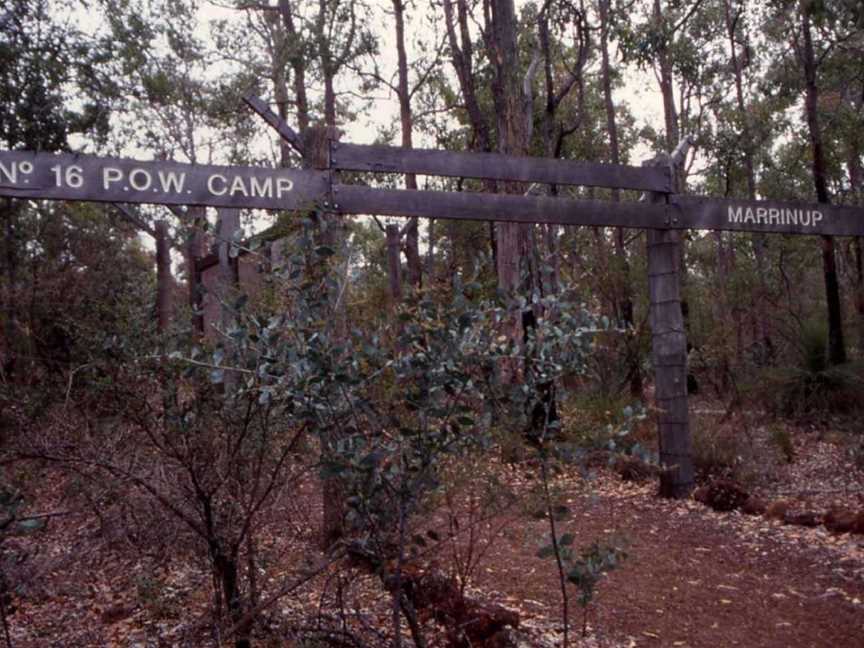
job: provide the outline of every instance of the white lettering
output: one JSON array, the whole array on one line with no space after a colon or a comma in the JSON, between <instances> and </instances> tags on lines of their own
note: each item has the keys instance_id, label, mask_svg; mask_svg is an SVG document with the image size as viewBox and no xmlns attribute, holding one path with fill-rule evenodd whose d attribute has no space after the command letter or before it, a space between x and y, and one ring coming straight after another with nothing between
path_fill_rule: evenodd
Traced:
<instances>
[{"instance_id":1,"label":"white lettering","mask_svg":"<svg viewBox=\"0 0 864 648\"><path fill-rule=\"evenodd\" d=\"M282 198L283 192L287 193L293 191L293 181L287 178L283 178L279 177L281 178L277 178L277 198Z\"/></svg>"},{"instance_id":2,"label":"white lettering","mask_svg":"<svg viewBox=\"0 0 864 648\"><path fill-rule=\"evenodd\" d=\"M121 169L114 167L105 167L102 174L103 178L103 189L108 190L111 184L122 180L123 176Z\"/></svg>"},{"instance_id":3,"label":"white lettering","mask_svg":"<svg viewBox=\"0 0 864 648\"><path fill-rule=\"evenodd\" d=\"M824 216L823 215L820 211L813 211L813 217L812 224L815 228L816 227L818 222L822 220L823 220Z\"/></svg>"},{"instance_id":4,"label":"white lettering","mask_svg":"<svg viewBox=\"0 0 864 648\"><path fill-rule=\"evenodd\" d=\"M768 224L779 224L781 221L780 217L781 213L781 210L776 208L768 208Z\"/></svg>"},{"instance_id":5,"label":"white lettering","mask_svg":"<svg viewBox=\"0 0 864 648\"><path fill-rule=\"evenodd\" d=\"M755 223L756 221L754 217L753 211L752 208L748 207L746 209L744 220L745 223Z\"/></svg>"},{"instance_id":6,"label":"white lettering","mask_svg":"<svg viewBox=\"0 0 864 648\"><path fill-rule=\"evenodd\" d=\"M219 174L214 174L208 177L207 185L208 191L212 194L218 196L224 195L227 190L227 179L223 176ZM222 187L218 190L215 186L215 181L218 179L222 183Z\"/></svg>"},{"instance_id":7,"label":"white lettering","mask_svg":"<svg viewBox=\"0 0 864 648\"><path fill-rule=\"evenodd\" d=\"M767 213L767 209L763 207L758 207L756 210L756 222L762 224L768 224Z\"/></svg>"},{"instance_id":8,"label":"white lettering","mask_svg":"<svg viewBox=\"0 0 864 648\"><path fill-rule=\"evenodd\" d=\"M169 192L180 193L183 191L185 182L185 172L178 173L172 172L164 172L159 169L158 174L163 193L164 192Z\"/></svg>"},{"instance_id":9,"label":"white lettering","mask_svg":"<svg viewBox=\"0 0 864 648\"><path fill-rule=\"evenodd\" d=\"M6 167L1 161L0 164L0 172L6 177L7 181L13 183L17 183L17 163L13 161L10 167Z\"/></svg>"},{"instance_id":10,"label":"white lettering","mask_svg":"<svg viewBox=\"0 0 864 648\"><path fill-rule=\"evenodd\" d=\"M241 193L245 196L248 196L248 193L243 182L243 176L235 176L235 177L232 183L230 193L233 195L237 193Z\"/></svg>"},{"instance_id":11,"label":"white lettering","mask_svg":"<svg viewBox=\"0 0 864 648\"><path fill-rule=\"evenodd\" d=\"M261 180L259 185L259 179L253 176L251 179L251 193L253 197L271 198L273 193L272 178L269 177L265 179Z\"/></svg>"},{"instance_id":12,"label":"white lettering","mask_svg":"<svg viewBox=\"0 0 864 648\"><path fill-rule=\"evenodd\" d=\"M811 223L811 212L808 210L802 210L800 220L800 224L803 226L809 226Z\"/></svg>"},{"instance_id":13,"label":"white lettering","mask_svg":"<svg viewBox=\"0 0 864 648\"><path fill-rule=\"evenodd\" d=\"M736 208L729 206L728 209L728 222L733 223L742 223L742 218L743 208L739 206Z\"/></svg>"},{"instance_id":14,"label":"white lettering","mask_svg":"<svg viewBox=\"0 0 864 648\"><path fill-rule=\"evenodd\" d=\"M136 191L145 191L150 188L152 181L152 177L146 169L136 168L129 173L129 183Z\"/></svg>"}]
</instances>

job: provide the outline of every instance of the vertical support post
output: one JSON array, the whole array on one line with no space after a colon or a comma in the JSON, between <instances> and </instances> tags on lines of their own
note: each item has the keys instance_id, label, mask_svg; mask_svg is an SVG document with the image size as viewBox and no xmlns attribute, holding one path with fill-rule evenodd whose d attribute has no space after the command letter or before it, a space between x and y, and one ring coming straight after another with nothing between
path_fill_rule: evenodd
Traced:
<instances>
[{"instance_id":1,"label":"vertical support post","mask_svg":"<svg viewBox=\"0 0 864 648\"><path fill-rule=\"evenodd\" d=\"M219 288L218 295L221 306L221 324L224 331L228 331L234 328L236 321L236 313L230 302L237 296L237 289L239 285L239 276L237 258L231 258L230 251L232 242L236 240L236 233L239 229L239 209L231 208L220 208L217 230L219 277ZM230 370L224 372L224 383L225 393L233 393L236 382L236 373ZM236 354L230 349L226 349L226 358L231 365L236 364Z\"/></svg>"},{"instance_id":2,"label":"vertical support post","mask_svg":"<svg viewBox=\"0 0 864 648\"><path fill-rule=\"evenodd\" d=\"M170 247L168 238L167 225L165 221L159 220L154 225L156 252L157 278L156 311L157 317L157 330L159 334L164 334L167 330L170 323L170 288L171 280L170 257Z\"/></svg>"},{"instance_id":3,"label":"vertical support post","mask_svg":"<svg viewBox=\"0 0 864 648\"><path fill-rule=\"evenodd\" d=\"M321 548L326 551L344 536L345 529L344 522L347 507L345 503L346 491L344 480L337 476L329 476L322 479L321 487L322 503L322 516L320 534ZM332 128L320 126L306 129L303 142L304 158L304 167L323 170L330 169L332 160L338 153L338 133ZM337 228L342 228L336 217L332 212L324 212L318 225L319 229L315 234L316 243L336 248L344 238ZM320 443L322 464L332 460L341 431L336 427L321 430ZM344 307L340 307L338 295L332 295L327 299L329 311L322 315L335 319L334 336L343 335L347 330ZM331 201L325 203L325 208L332 204L334 209L338 209L338 190L334 187ZM327 268L323 264L312 272L327 273Z\"/></svg>"},{"instance_id":4,"label":"vertical support post","mask_svg":"<svg viewBox=\"0 0 864 648\"><path fill-rule=\"evenodd\" d=\"M239 277L237 259L230 256L231 243L235 240L235 235L239 228L239 210L234 208L219 208L219 221L217 230L218 244L218 259L220 283L220 298L222 302L222 325L225 330L231 328L235 320L234 310L226 304L226 300L235 291L239 284Z\"/></svg>"},{"instance_id":5,"label":"vertical support post","mask_svg":"<svg viewBox=\"0 0 864 648\"><path fill-rule=\"evenodd\" d=\"M202 253L203 225L205 221L205 208L198 206L189 206L186 212L191 219L190 232L187 243L187 256L189 303L191 313L192 339L193 343L197 343L203 338L204 332L203 299L202 286L203 279L199 264Z\"/></svg>"},{"instance_id":6,"label":"vertical support post","mask_svg":"<svg viewBox=\"0 0 864 648\"><path fill-rule=\"evenodd\" d=\"M400 252L400 237L398 225L393 224L388 224L385 231L386 233L387 257L388 261L388 274L391 302L392 307L395 309L402 299L402 284Z\"/></svg>"},{"instance_id":7,"label":"vertical support post","mask_svg":"<svg viewBox=\"0 0 864 648\"><path fill-rule=\"evenodd\" d=\"M692 460L692 445L689 424L687 381L687 342L681 305L680 282L680 235L678 230L664 229L647 229L647 252L650 307L649 319L652 332L652 361L655 372L655 401L658 419L658 434L660 461L663 467L660 479L660 496L672 498L685 498L693 488L694 475ZM646 163L646 165L671 165L671 159L665 156ZM653 203L666 203L666 194L652 193L649 198Z\"/></svg>"}]
</instances>

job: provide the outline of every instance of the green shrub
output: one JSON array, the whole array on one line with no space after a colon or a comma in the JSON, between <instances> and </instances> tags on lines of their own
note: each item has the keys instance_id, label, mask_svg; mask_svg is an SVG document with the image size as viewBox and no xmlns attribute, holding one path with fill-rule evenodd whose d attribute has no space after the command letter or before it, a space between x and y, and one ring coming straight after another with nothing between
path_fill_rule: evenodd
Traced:
<instances>
[{"instance_id":1,"label":"green shrub","mask_svg":"<svg viewBox=\"0 0 864 648\"><path fill-rule=\"evenodd\" d=\"M824 325L811 323L803 326L798 341L798 356L795 364L768 368L758 374L754 383L748 391L756 402L767 408L770 414L794 419L820 417L829 414L849 414L860 410L860 395L864 380L864 366L860 363L849 363L839 366L829 366L827 352L827 332Z\"/></svg>"},{"instance_id":2,"label":"green shrub","mask_svg":"<svg viewBox=\"0 0 864 648\"><path fill-rule=\"evenodd\" d=\"M780 454L782 459L787 463L793 463L796 455L791 433L788 427L781 424L774 424L769 427L769 440L776 448Z\"/></svg>"},{"instance_id":3,"label":"green shrub","mask_svg":"<svg viewBox=\"0 0 864 648\"><path fill-rule=\"evenodd\" d=\"M864 384L862 366L849 364L814 371L804 367L784 367L768 369L761 374L759 383L751 392L758 402L762 402L771 414L794 419L823 416L829 414L850 414L861 410L861 389ZM814 366L818 361L813 357Z\"/></svg>"},{"instance_id":4,"label":"green shrub","mask_svg":"<svg viewBox=\"0 0 864 648\"><path fill-rule=\"evenodd\" d=\"M691 420L692 444L692 455L696 481L703 482L719 478L731 479L743 484L753 483L764 471L769 459L761 449L744 430L731 426L719 426L705 417L693 416Z\"/></svg>"}]
</instances>

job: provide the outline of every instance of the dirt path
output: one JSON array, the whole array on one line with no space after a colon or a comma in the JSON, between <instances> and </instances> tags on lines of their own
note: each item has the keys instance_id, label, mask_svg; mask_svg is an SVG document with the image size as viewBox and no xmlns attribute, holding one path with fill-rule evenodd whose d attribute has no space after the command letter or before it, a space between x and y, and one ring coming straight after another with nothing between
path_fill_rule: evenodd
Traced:
<instances>
[{"instance_id":1,"label":"dirt path","mask_svg":"<svg viewBox=\"0 0 864 648\"><path fill-rule=\"evenodd\" d=\"M577 517L562 523L562 529L576 534L576 547L618 532L626 539L629 555L624 565L600 584L598 602L588 615L600 644L631 646L681 646L711 648L724 646L795 647L823 646L850 648L864 645L864 538L832 535L824 530L785 526L765 519L711 511L694 502L667 503L652 497L653 486L629 487L611 478L593 489L593 495L578 494L570 498ZM487 592L499 590L508 604L522 608L529 626L560 628L560 621L554 621L560 602L552 559L529 558L544 538L548 538L548 523L541 519L501 537L494 572L485 572L478 584ZM570 615L578 631L581 625L581 608Z\"/></svg>"},{"instance_id":2,"label":"dirt path","mask_svg":"<svg viewBox=\"0 0 864 648\"><path fill-rule=\"evenodd\" d=\"M590 638L579 638L582 616L573 591L571 600L572 646L620 648L659 646L700 648L745 647L864 647L864 536L835 536L822 529L792 527L758 517L712 512L696 502L668 502L654 497L655 484L629 485L608 474L587 488L577 479L563 479L557 486L573 513L558 529L576 534L576 548L618 533L626 539L628 556L623 565L599 584L597 604L589 608ZM10 632L15 648L108 646L127 648L215 645L208 630L210 585L202 566L176 559L142 558L102 539L93 520L71 517L59 519L42 532L13 542L30 556L22 567L41 565L30 584L14 597ZM561 641L560 594L553 560L536 558L537 549L548 539L548 522L521 513L500 529L496 519L490 525L491 549L477 571L473 589L488 601L500 602L522 614L521 648L551 648ZM308 536L290 536L281 525L281 533L271 535L262 550L289 570L303 556L317 553ZM270 618L296 619L318 603L321 581L271 610ZM373 579L368 579L368 593L357 599L371 617L387 623L387 603ZM507 473L515 492L527 493L533 484ZM434 627L426 626L431 646L442 646ZM61 501L41 500L46 509L61 507ZM260 645L291 646L273 637ZM167 549L156 553L164 557L174 553Z\"/></svg>"}]
</instances>

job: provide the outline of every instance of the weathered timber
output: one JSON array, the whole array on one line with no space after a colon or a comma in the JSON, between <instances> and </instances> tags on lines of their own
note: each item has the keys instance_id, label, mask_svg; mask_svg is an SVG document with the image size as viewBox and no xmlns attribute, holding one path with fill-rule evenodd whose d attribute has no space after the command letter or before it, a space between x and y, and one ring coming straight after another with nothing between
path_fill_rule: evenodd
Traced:
<instances>
[{"instance_id":1,"label":"weathered timber","mask_svg":"<svg viewBox=\"0 0 864 648\"><path fill-rule=\"evenodd\" d=\"M157 323L157 329L160 334L167 332L171 317L171 302L170 297L172 276L170 266L170 247L167 222L159 219L154 225L153 229L155 237L156 249L157 283L156 305Z\"/></svg>"},{"instance_id":2,"label":"weathered timber","mask_svg":"<svg viewBox=\"0 0 864 648\"><path fill-rule=\"evenodd\" d=\"M793 202L730 200L671 195L666 203L635 203L460 192L405 191L333 184L325 155L320 155L319 170L296 170L185 164L165 161L142 161L82 155L0 151L0 196L16 198L178 205L300 210L321 207L345 214L372 214L512 222L645 228L656 224L668 229L702 229L833 236L842 235L864 236L864 212L863 208ZM340 144L323 139L324 153L328 142L333 147L329 168L346 169L362 166L346 163L346 152L362 149L383 151L380 163L373 165L378 171L427 172L434 165L446 167L439 172L461 176L467 171L458 169L457 159L489 158L487 177L512 177L531 167L526 162L538 163L537 169L553 169L544 181L565 182L555 175L558 164L608 170L610 178L626 167L503 156L495 154L468 154ZM637 187L623 178L617 187ZM430 167L421 164L424 157L436 161ZM494 169L493 159L501 158L501 167ZM522 178L540 177L525 171ZM577 170L567 177L579 177ZM452 157L452 165L442 162ZM590 184L574 180L570 184ZM517 171L509 174L508 165Z\"/></svg>"},{"instance_id":3,"label":"weathered timber","mask_svg":"<svg viewBox=\"0 0 864 648\"><path fill-rule=\"evenodd\" d=\"M164 161L145 162L128 159L108 158L83 155L0 151L0 196L29 199L74 200L84 201L278 209L307 209L326 199L329 189L329 176L327 172L232 166L195 165Z\"/></svg>"},{"instance_id":4,"label":"weathered timber","mask_svg":"<svg viewBox=\"0 0 864 648\"><path fill-rule=\"evenodd\" d=\"M672 196L667 226L676 229L705 229L815 235L864 235L864 209L857 207L846 207L824 204L777 201L758 201L717 199L678 195Z\"/></svg>"},{"instance_id":5,"label":"weathered timber","mask_svg":"<svg viewBox=\"0 0 864 648\"><path fill-rule=\"evenodd\" d=\"M544 196L520 196L467 192L411 191L380 189L351 185L334 185L333 193L337 211L346 214L374 214L410 217L415 216L447 219L644 228L658 225L668 229L712 229L810 235L823 234L849 235L864 234L864 209L797 203L770 201L740 201L671 196L672 202L619 202L592 200L577 200Z\"/></svg>"},{"instance_id":6,"label":"weathered timber","mask_svg":"<svg viewBox=\"0 0 864 648\"><path fill-rule=\"evenodd\" d=\"M236 313L233 303L238 294L239 284L239 272L237 256L231 254L232 244L236 241L240 227L240 214L238 209L232 208L220 208L216 234L219 265L219 284L216 296L220 300L221 318L221 327L224 332L228 332L235 328L237 320ZM238 377L234 371L226 370L223 379L226 392L233 392ZM228 366L235 364L237 357L231 348L226 356Z\"/></svg>"},{"instance_id":7,"label":"weathered timber","mask_svg":"<svg viewBox=\"0 0 864 648\"><path fill-rule=\"evenodd\" d=\"M411 149L379 145L361 145L346 143L332 143L330 161L332 169L389 173L410 173L442 176L569 185L609 187L664 192L671 192L671 177L667 169L595 163L547 158L520 157L494 153L467 153L422 149Z\"/></svg>"},{"instance_id":8,"label":"weathered timber","mask_svg":"<svg viewBox=\"0 0 864 648\"><path fill-rule=\"evenodd\" d=\"M576 225L644 227L651 223L661 223L667 215L666 205L658 204L627 202L616 203L592 200L571 200L549 197L457 192L410 191L379 189L350 185L334 185L333 190L336 211L343 214L370 214L468 220Z\"/></svg>"},{"instance_id":9,"label":"weathered timber","mask_svg":"<svg viewBox=\"0 0 864 648\"><path fill-rule=\"evenodd\" d=\"M650 306L649 317L652 334L652 362L655 374L655 406L657 415L660 462L664 468L660 476L660 492L662 496L677 498L686 497L692 488L694 479L689 426L687 383L687 345L680 295L680 232L665 228L647 230L647 256ZM658 192L649 196L650 204L663 204L668 197ZM661 160L651 162L670 168L669 160ZM661 219L655 226L662 227L665 223Z\"/></svg>"},{"instance_id":10,"label":"weathered timber","mask_svg":"<svg viewBox=\"0 0 864 648\"><path fill-rule=\"evenodd\" d=\"M204 335L205 329L203 309L203 282L202 271L199 266L203 245L203 227L206 222L205 210L201 205L187 208L186 214L190 221L186 248L188 273L188 296L191 315L192 333L193 342L199 342Z\"/></svg>"},{"instance_id":11,"label":"weathered timber","mask_svg":"<svg viewBox=\"0 0 864 648\"><path fill-rule=\"evenodd\" d=\"M271 110L269 106L261 99L252 93L248 93L243 96L243 101L280 135L281 138L287 142L302 156L304 155L304 147L300 137L281 117Z\"/></svg>"},{"instance_id":12,"label":"weathered timber","mask_svg":"<svg viewBox=\"0 0 864 648\"><path fill-rule=\"evenodd\" d=\"M390 291L391 305L395 310L402 298L402 280L400 250L400 234L398 226L394 224L388 224L385 229L386 235L386 240L388 264L388 279Z\"/></svg>"}]
</instances>

